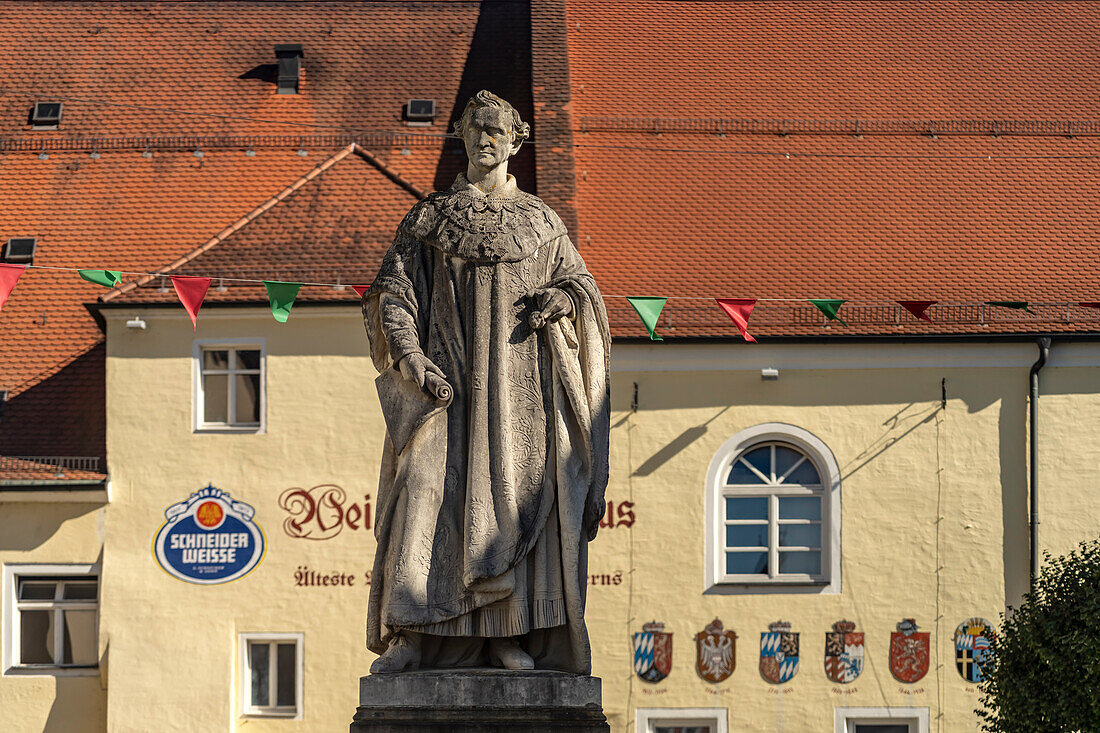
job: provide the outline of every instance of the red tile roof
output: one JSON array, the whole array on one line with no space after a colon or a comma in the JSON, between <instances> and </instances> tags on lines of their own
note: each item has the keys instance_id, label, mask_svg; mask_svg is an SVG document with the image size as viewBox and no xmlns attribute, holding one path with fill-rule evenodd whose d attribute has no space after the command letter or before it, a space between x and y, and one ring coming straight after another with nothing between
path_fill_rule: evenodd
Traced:
<instances>
[{"instance_id":1,"label":"red tile roof","mask_svg":"<svg viewBox=\"0 0 1100 733\"><path fill-rule=\"evenodd\" d=\"M0 3L0 121L0 152L78 149L82 151L143 148L148 142L154 150L269 147L332 149L346 143L346 136L359 133L362 142L372 149L426 147L437 151L452 119L475 91L489 86L513 102L528 119L532 111L530 13L525 2L483 4L469 0L431 0L423 2L195 2L36 2ZM300 43L303 48L301 94L276 93L275 44ZM34 102L66 99L63 119L57 131L32 130L29 117ZM403 124L403 107L409 99L435 99L438 116L430 127L411 127ZM441 155L435 186L446 186L459 168L456 156ZM530 183L534 151L527 150L518 172Z\"/></svg>"},{"instance_id":2,"label":"red tile roof","mask_svg":"<svg viewBox=\"0 0 1100 733\"><path fill-rule=\"evenodd\" d=\"M401 130L401 107L409 98L435 98L443 108L441 124L418 131L441 132L457 91L478 23L477 2L19 2L0 5L0 39L6 52L0 58L0 87L23 90L43 90L42 102L52 94L200 113L301 124L278 126L256 122L68 102L60 131L46 135L29 130L27 97L0 96L0 135L34 140L57 136L133 137L151 135L297 135L318 132L313 124L360 130ZM295 42L303 45L301 94L277 95L274 45Z\"/></svg>"},{"instance_id":3,"label":"red tile roof","mask_svg":"<svg viewBox=\"0 0 1100 733\"><path fill-rule=\"evenodd\" d=\"M397 224L381 215L412 196L394 178L428 189L449 183L462 162L436 135L446 130L456 101L491 83L531 116L529 9L522 3L454 2L239 3L235 2L128 3L30 2L0 4L0 126L0 241L19 236L38 237L35 265L157 271L228 230L242 232L232 244L254 242L257 256L264 250L258 237L277 236L288 246L298 246L303 224L273 214L265 225L242 227L240 221L349 143L349 127L391 175L357 157L363 182L341 173L317 182L310 196L336 188L359 197L341 199L346 218L334 215L329 229L343 256L351 245L342 235L378 242ZM84 306L106 293L69 272L35 269L25 273L0 314L0 385L11 396L0 416L0 455L104 455L103 337ZM302 94L276 95L274 82L275 43L301 43L304 49ZM34 131L28 123L32 102L65 98L64 117L58 131ZM435 98L440 113L433 128L409 128L401 121L402 107L409 98ZM527 150L516 173L531 180L534 152ZM307 206L289 202L282 208L308 219ZM308 256L303 261L314 269L320 262Z\"/></svg>"},{"instance_id":4,"label":"red tile roof","mask_svg":"<svg viewBox=\"0 0 1100 733\"><path fill-rule=\"evenodd\" d=\"M17 457L5 456L0 458L0 486L9 486L23 482L30 484L56 484L62 482L85 484L102 482L107 479L107 474L99 472L99 461L79 459L75 461L66 457Z\"/></svg>"},{"instance_id":5,"label":"red tile roof","mask_svg":"<svg viewBox=\"0 0 1100 733\"><path fill-rule=\"evenodd\" d=\"M360 298L348 285L370 285L383 256L392 242L396 225L424 192L405 178L410 172L430 175L433 160L410 155L389 166L368 152L349 145L260 207L253 218L242 219L238 228L187 255L179 265L161 270L168 274L219 277L208 292L204 304L266 302L266 292L261 283L236 282L236 278L345 285L342 289L307 284L300 292L295 302L345 301L354 305ZM162 303L179 303L167 277L146 278L103 296L103 302L115 305ZM406 171L404 177L396 171L398 164Z\"/></svg>"},{"instance_id":6,"label":"red tile roof","mask_svg":"<svg viewBox=\"0 0 1100 733\"><path fill-rule=\"evenodd\" d=\"M568 11L580 240L588 264L607 294L784 298L834 297L882 302L846 309L850 326L823 330L824 317L806 304L760 303L752 321L756 335L813 335L1098 330L1097 312L1063 305L1038 308L1035 316L977 304L985 300L1100 301L1100 49L1100 5L1092 3L753 3L570 3ZM659 329L665 336L737 336L733 325L711 302L672 299ZM936 325L919 324L890 300L931 299L959 304L929 311ZM613 299L610 310L621 335L645 336L645 330L623 301ZM1011 121L1049 121L1049 126L1015 124Z\"/></svg>"},{"instance_id":7,"label":"red tile roof","mask_svg":"<svg viewBox=\"0 0 1100 733\"><path fill-rule=\"evenodd\" d=\"M1099 119L1100 110L1096 76L1100 68L1100 11L1094 2L920 1L916 0L712 2L672 3L655 0L617 0L596 3L572 0L567 5L574 116L603 116L837 120L957 119Z\"/></svg>"}]
</instances>

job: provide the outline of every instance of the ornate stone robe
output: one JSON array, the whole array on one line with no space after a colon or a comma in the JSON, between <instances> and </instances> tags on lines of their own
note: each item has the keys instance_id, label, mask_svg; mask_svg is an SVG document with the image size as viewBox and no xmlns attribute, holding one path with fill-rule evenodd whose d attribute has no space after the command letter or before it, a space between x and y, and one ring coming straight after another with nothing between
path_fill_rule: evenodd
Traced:
<instances>
[{"instance_id":1,"label":"ornate stone robe","mask_svg":"<svg viewBox=\"0 0 1100 733\"><path fill-rule=\"evenodd\" d=\"M602 299L558 216L537 197L518 191L511 176L501 191L486 195L460 175L452 189L427 196L407 214L363 303L365 324L379 376L379 394L388 428L380 476L375 532L378 543L367 615L367 646L381 654L397 629L428 633L422 667L484 664L478 637L519 636L538 667L589 673L590 650L583 618L587 575L587 543L602 512L606 484L609 426L609 331ZM435 400L402 378L395 365L403 355L420 351L440 368L454 391L449 400ZM574 313L540 329L531 329L527 318L538 309L531 292L542 287L559 287L570 296Z\"/></svg>"}]
</instances>

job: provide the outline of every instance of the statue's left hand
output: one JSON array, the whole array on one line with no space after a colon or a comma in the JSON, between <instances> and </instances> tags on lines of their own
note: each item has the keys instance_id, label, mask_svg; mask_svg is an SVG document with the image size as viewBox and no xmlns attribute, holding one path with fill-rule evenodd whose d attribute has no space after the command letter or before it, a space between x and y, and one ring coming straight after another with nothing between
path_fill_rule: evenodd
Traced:
<instances>
[{"instance_id":1,"label":"statue's left hand","mask_svg":"<svg viewBox=\"0 0 1100 733\"><path fill-rule=\"evenodd\" d=\"M568 317L572 315L573 309L572 301L564 291L558 288L544 288L533 291L532 295L539 310L531 314L529 321L532 328L538 329L563 317Z\"/></svg>"}]
</instances>

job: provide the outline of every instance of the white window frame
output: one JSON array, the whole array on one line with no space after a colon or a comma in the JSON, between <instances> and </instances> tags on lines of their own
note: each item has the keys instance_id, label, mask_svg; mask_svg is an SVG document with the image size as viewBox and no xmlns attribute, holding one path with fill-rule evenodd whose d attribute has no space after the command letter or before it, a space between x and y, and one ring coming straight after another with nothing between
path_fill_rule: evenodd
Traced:
<instances>
[{"instance_id":1,"label":"white window frame","mask_svg":"<svg viewBox=\"0 0 1100 733\"><path fill-rule=\"evenodd\" d=\"M709 725L714 727L715 733L728 733L728 709L724 708L636 708L635 732L639 733L654 733L656 725L669 726L680 726Z\"/></svg>"},{"instance_id":2,"label":"white window frame","mask_svg":"<svg viewBox=\"0 0 1100 733\"><path fill-rule=\"evenodd\" d=\"M266 432L266 340L261 338L249 339L198 339L193 342L192 381L193 431L197 433L234 433L261 434ZM231 350L260 350L259 389L259 424L205 423L203 379L203 351L208 350ZM229 414L231 419L235 410L235 379L229 378L227 382L227 394ZM226 374L241 373L233 368L232 357Z\"/></svg>"},{"instance_id":3,"label":"white window frame","mask_svg":"<svg viewBox=\"0 0 1100 733\"><path fill-rule=\"evenodd\" d=\"M834 708L834 733L854 733L856 724L908 723L911 733L929 733L930 727L929 708L905 707L862 707L860 708Z\"/></svg>"},{"instance_id":4,"label":"white window frame","mask_svg":"<svg viewBox=\"0 0 1100 733\"><path fill-rule=\"evenodd\" d=\"M839 593L841 588L841 478L837 460L825 443L805 429L784 423L765 423L742 430L725 442L716 453L708 469L705 487L706 495L705 566L704 592L723 594L762 593ZM814 465L821 479L822 490L814 495L822 496L822 511L821 574L817 576L789 576L762 577L758 575L729 575L725 573L725 497L728 493L725 482L734 460L747 451L766 443L786 443L803 453ZM769 495L769 516L777 518L777 496L781 494L812 495L803 488L777 492L775 487L762 485L756 495ZM779 543L772 527L769 531L769 551Z\"/></svg>"},{"instance_id":5,"label":"white window frame","mask_svg":"<svg viewBox=\"0 0 1100 733\"><path fill-rule=\"evenodd\" d=\"M20 665L20 637L18 626L20 609L41 605L42 609L55 608L56 601L19 602L17 583L20 577L44 578L70 576L85 576L89 580L96 579L99 591L94 601L68 601L63 604L66 610L96 610L97 648L98 655L98 632L101 588L101 576L98 564L5 564L3 568L2 585L3 628L2 633L3 656L2 660L3 676L34 676L59 677L100 676L99 661L93 666ZM55 632L61 636L61 625L57 623ZM63 648L55 642L55 649Z\"/></svg>"},{"instance_id":6,"label":"white window frame","mask_svg":"<svg viewBox=\"0 0 1100 733\"><path fill-rule=\"evenodd\" d=\"M278 633L249 632L240 634L238 653L240 716L248 718L273 718L302 720L304 705L303 695L304 689L303 679L304 665L304 632ZM249 644L256 642L275 644L293 642L295 646L295 694L296 702L293 707L283 706L256 707L251 704L251 658L249 652ZM277 654L269 654L269 689L273 695L277 689Z\"/></svg>"}]
</instances>

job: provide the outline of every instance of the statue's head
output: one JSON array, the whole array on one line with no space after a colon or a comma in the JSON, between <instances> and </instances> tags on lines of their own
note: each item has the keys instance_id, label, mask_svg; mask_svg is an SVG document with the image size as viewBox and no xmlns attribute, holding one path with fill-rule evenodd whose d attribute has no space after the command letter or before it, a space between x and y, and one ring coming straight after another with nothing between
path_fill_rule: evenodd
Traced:
<instances>
[{"instance_id":1,"label":"statue's head","mask_svg":"<svg viewBox=\"0 0 1100 733\"><path fill-rule=\"evenodd\" d=\"M506 101L489 91L481 90L469 100L461 116L454 124L454 133L463 139L470 163L480 169L492 169L505 162L519 151L523 141L530 136L530 125L522 121L520 114Z\"/></svg>"}]
</instances>

